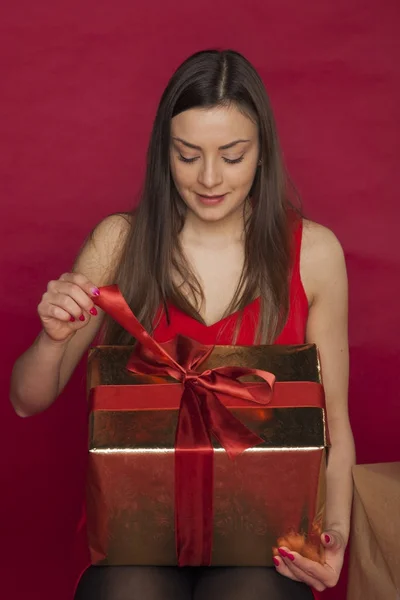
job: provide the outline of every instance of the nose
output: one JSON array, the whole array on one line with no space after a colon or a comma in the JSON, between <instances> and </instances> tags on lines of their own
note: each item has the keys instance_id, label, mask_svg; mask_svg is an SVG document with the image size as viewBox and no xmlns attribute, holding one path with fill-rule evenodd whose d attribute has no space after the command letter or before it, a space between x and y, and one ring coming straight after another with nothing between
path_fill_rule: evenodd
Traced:
<instances>
[{"instance_id":1,"label":"nose","mask_svg":"<svg viewBox=\"0 0 400 600\"><path fill-rule=\"evenodd\" d=\"M222 174L221 166L218 164L218 160L211 159L202 161L202 163L198 173L198 182L207 189L211 190L221 184L223 179Z\"/></svg>"}]
</instances>

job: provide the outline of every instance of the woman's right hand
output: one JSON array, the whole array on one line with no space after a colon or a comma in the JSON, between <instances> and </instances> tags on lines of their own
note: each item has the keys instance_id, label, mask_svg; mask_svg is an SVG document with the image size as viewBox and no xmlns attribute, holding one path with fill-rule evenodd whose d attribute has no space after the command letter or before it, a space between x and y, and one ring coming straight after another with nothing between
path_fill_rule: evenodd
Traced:
<instances>
[{"instance_id":1,"label":"woman's right hand","mask_svg":"<svg viewBox=\"0 0 400 600\"><path fill-rule=\"evenodd\" d=\"M99 295L99 289L83 275L76 273L65 273L58 280L50 281L38 307L38 313L42 323L43 330L53 342L66 342L80 329L86 326L92 317L96 317L97 311L92 299Z\"/></svg>"}]
</instances>

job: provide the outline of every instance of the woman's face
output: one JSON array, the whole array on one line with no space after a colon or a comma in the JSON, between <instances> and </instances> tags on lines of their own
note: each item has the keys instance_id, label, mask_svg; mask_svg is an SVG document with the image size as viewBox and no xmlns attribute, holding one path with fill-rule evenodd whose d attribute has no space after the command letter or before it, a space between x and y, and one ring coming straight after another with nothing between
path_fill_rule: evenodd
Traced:
<instances>
[{"instance_id":1,"label":"woman's face","mask_svg":"<svg viewBox=\"0 0 400 600\"><path fill-rule=\"evenodd\" d=\"M173 118L171 124L171 137L170 160L172 176L177 190L189 209L199 218L204 221L220 221L242 209L243 205L249 194L255 175L259 158L258 127L252 120L239 111L235 104L228 107L216 107L208 109L191 109L181 113Z\"/></svg>"}]
</instances>

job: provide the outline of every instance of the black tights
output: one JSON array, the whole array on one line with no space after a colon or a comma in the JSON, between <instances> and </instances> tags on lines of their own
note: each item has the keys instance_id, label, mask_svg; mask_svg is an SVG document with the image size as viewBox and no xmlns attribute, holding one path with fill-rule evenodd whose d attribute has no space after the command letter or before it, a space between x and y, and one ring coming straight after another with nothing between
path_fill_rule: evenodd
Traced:
<instances>
[{"instance_id":1,"label":"black tights","mask_svg":"<svg viewBox=\"0 0 400 600\"><path fill-rule=\"evenodd\" d=\"M312 600L313 596L310 588L304 584L293 581L282 576L272 568L255 567L201 568L151 567L90 567L81 578L74 600Z\"/></svg>"}]
</instances>

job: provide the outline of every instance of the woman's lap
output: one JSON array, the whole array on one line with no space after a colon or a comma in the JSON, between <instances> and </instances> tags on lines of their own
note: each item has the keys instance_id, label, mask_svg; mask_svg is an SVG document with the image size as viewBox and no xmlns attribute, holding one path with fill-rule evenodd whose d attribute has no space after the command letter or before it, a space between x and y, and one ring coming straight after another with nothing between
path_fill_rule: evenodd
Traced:
<instances>
[{"instance_id":1,"label":"woman's lap","mask_svg":"<svg viewBox=\"0 0 400 600\"><path fill-rule=\"evenodd\" d=\"M81 578L74 600L312 600L313 596L311 589L307 586L282 577L273 568L257 567L230 567L224 568L214 567L206 568L148 567L90 567Z\"/></svg>"}]
</instances>

